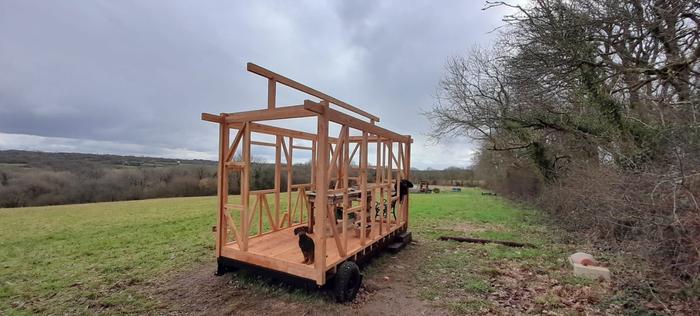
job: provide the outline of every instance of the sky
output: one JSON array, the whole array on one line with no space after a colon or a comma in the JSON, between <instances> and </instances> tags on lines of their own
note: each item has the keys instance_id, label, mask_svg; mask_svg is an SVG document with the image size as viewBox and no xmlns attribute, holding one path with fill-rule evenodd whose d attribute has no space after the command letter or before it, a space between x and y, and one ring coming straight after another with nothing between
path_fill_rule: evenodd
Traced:
<instances>
[{"instance_id":1,"label":"sky","mask_svg":"<svg viewBox=\"0 0 700 316\"><path fill-rule=\"evenodd\" d=\"M470 166L477 145L465 138L453 137L434 143L426 135L431 123L420 113L434 107L436 90L448 58L464 54L473 46L488 46L497 36L493 30L502 24L503 9L482 10L484 1L389 1L101 1L97 0L69 1L0 0L0 149L13 149L134 155L189 159L217 159L218 126L201 120L199 114L243 111L266 108L267 80L246 70L246 62L252 62L310 86L380 117L379 125L402 134L413 135L412 166L420 169ZM279 88L278 105L301 104L308 96ZM294 128L313 130L306 122L291 122Z\"/></svg>"}]
</instances>

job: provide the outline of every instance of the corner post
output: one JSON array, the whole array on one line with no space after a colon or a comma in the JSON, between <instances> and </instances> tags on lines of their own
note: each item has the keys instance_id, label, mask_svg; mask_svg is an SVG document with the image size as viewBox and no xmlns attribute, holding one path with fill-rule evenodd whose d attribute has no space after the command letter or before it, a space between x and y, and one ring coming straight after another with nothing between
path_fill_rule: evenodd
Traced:
<instances>
[{"instance_id":1,"label":"corner post","mask_svg":"<svg viewBox=\"0 0 700 316\"><path fill-rule=\"evenodd\" d=\"M377 138L376 145L377 149L376 156L377 163L376 164L375 175L376 191L374 195L376 195L375 204L378 203L380 208L382 207L383 200L383 190L381 186L380 186L383 180L383 173L382 158L383 144L378 136ZM380 215L378 223L379 229L379 235L383 234L383 221ZM372 217L376 219L377 215L376 214Z\"/></svg>"},{"instance_id":2,"label":"corner post","mask_svg":"<svg viewBox=\"0 0 700 316\"><path fill-rule=\"evenodd\" d=\"M329 120L327 112L328 102L322 102L322 113L317 114L317 136L315 185L316 191L314 215L315 219L314 235L315 239L315 244L314 267L316 271L316 282L319 286L325 283L326 253L326 231L325 227L327 222L326 216L328 207L327 202L328 180L327 176L329 160L329 143L328 134Z\"/></svg>"},{"instance_id":3,"label":"corner post","mask_svg":"<svg viewBox=\"0 0 700 316\"><path fill-rule=\"evenodd\" d=\"M218 210L217 231L216 252L217 258L222 256L222 247L226 244L227 232L227 224L225 214L228 195L228 180L226 164L226 159L229 148L229 129L225 119L225 114L222 113L219 129L219 148L218 181L218 193Z\"/></svg>"},{"instance_id":4,"label":"corner post","mask_svg":"<svg viewBox=\"0 0 700 316\"><path fill-rule=\"evenodd\" d=\"M405 164L404 169L405 179L410 180L410 172L411 166L410 162L411 152L411 146L412 140L410 137L405 146L405 153L404 162ZM406 229L408 228L409 218L409 206L410 200L407 196L405 203L404 210L405 221L405 225Z\"/></svg>"},{"instance_id":5,"label":"corner post","mask_svg":"<svg viewBox=\"0 0 700 316\"><path fill-rule=\"evenodd\" d=\"M350 209L351 203L349 199L349 166L350 162L349 151L349 128L347 125L343 125L343 139L338 141L342 141L342 156L339 156L339 161L342 161L340 168L341 177L338 178L336 184L342 180L343 200L342 228L343 240L343 255L347 255L348 247L348 210ZM340 146L338 146L338 150L340 150Z\"/></svg>"}]
</instances>

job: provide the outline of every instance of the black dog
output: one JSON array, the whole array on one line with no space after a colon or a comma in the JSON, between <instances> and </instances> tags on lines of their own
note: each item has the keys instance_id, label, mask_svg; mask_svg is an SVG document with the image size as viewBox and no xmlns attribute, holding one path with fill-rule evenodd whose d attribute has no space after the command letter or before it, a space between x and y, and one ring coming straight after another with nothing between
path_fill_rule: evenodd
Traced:
<instances>
[{"instance_id":1,"label":"black dog","mask_svg":"<svg viewBox=\"0 0 700 316\"><path fill-rule=\"evenodd\" d=\"M405 179L401 179L399 185L399 199L403 204L404 198L404 197L408 196L409 192L409 188L413 188L414 184L410 181ZM391 206L393 210L397 201L392 201ZM394 190L396 190L396 184L394 184ZM395 192L394 195L395 197Z\"/></svg>"},{"instance_id":2,"label":"black dog","mask_svg":"<svg viewBox=\"0 0 700 316\"><path fill-rule=\"evenodd\" d=\"M413 188L414 185L413 184L411 181L404 179L400 181L400 191L399 189L400 196L400 200L404 201L403 200L405 196L408 196L409 192L409 188Z\"/></svg>"},{"instance_id":3,"label":"black dog","mask_svg":"<svg viewBox=\"0 0 700 316\"><path fill-rule=\"evenodd\" d=\"M315 245L313 239L307 235L308 231L308 226L302 226L294 229L294 234L299 236L299 246L301 250L304 257L303 263L308 264L313 264L314 260Z\"/></svg>"}]
</instances>

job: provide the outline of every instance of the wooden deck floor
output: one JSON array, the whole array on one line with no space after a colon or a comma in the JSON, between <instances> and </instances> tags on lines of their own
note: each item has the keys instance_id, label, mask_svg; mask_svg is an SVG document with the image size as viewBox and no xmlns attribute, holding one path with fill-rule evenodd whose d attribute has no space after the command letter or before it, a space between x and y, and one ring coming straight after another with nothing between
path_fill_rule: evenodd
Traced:
<instances>
[{"instance_id":1,"label":"wooden deck floor","mask_svg":"<svg viewBox=\"0 0 700 316\"><path fill-rule=\"evenodd\" d=\"M224 256L248 263L314 280L314 264L303 264L303 256L298 245L298 237L294 235L292 227L249 239L248 252L241 251L238 245L234 242L228 243L222 250ZM381 237L378 229L373 229L364 246L362 245L359 237L355 237L354 232L348 231L348 248L347 255L352 256L400 227L399 225L392 225L389 229L385 226ZM326 271L333 268L348 257L340 257L334 237L326 237ZM340 236L342 243L342 232Z\"/></svg>"}]
</instances>

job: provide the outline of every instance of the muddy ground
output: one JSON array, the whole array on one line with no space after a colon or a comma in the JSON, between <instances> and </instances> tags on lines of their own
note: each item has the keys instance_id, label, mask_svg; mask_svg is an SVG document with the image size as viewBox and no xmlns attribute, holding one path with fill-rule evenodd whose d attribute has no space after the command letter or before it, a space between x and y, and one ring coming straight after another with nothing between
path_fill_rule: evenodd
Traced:
<instances>
[{"instance_id":1,"label":"muddy ground","mask_svg":"<svg viewBox=\"0 0 700 316\"><path fill-rule=\"evenodd\" d=\"M350 304L335 304L329 289L304 289L298 285L280 284L278 279L273 278L257 279L244 271L231 273L221 276L215 276L216 264L212 262L175 275L168 279L147 289L151 297L160 302L158 313L177 315L325 315L331 313L335 315L449 315L450 312L420 298L419 294L413 286L413 278L422 259L423 250L414 243L396 255L385 253L365 266L363 285L355 301Z\"/></svg>"},{"instance_id":2,"label":"muddy ground","mask_svg":"<svg viewBox=\"0 0 700 316\"><path fill-rule=\"evenodd\" d=\"M696 315L691 305L674 306L664 303L655 296L652 301L630 296L624 279L606 282L573 278L562 247L573 252L573 246L543 244L528 255L527 250L502 246L439 241L432 238L419 238L397 254L383 253L363 266L364 282L356 300L349 304L335 304L329 289L305 288L296 284L281 283L279 278L264 277L246 270L241 270L221 276L215 276L216 265L214 260L185 271L175 273L139 290L156 303L152 314L181 315L440 315L474 314L481 315L610 315L633 314L660 315L669 314ZM475 231L496 228L486 225L475 225L468 230ZM461 231L461 226L450 230L452 233Z\"/></svg>"}]
</instances>

